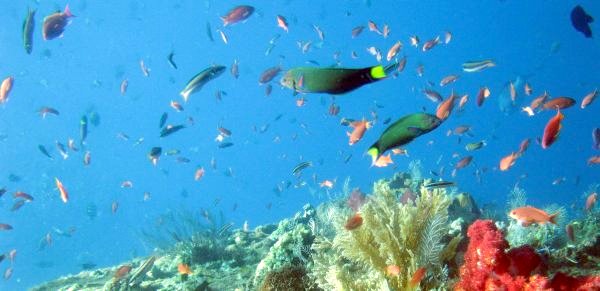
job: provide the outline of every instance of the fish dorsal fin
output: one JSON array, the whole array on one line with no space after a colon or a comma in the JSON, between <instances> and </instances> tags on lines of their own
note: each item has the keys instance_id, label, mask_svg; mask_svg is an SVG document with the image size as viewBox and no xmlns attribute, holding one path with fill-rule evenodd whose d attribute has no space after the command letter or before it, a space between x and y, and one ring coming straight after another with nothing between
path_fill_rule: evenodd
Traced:
<instances>
[{"instance_id":1,"label":"fish dorsal fin","mask_svg":"<svg viewBox=\"0 0 600 291\"><path fill-rule=\"evenodd\" d=\"M590 23L594 21L593 17L590 15L586 14L586 15L585 19L587 23Z\"/></svg>"}]
</instances>

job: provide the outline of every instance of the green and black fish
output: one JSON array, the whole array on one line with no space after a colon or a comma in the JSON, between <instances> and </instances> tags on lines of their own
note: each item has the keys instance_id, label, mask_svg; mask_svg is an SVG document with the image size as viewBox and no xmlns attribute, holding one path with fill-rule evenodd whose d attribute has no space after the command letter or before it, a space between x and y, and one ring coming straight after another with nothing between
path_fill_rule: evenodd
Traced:
<instances>
[{"instance_id":1,"label":"green and black fish","mask_svg":"<svg viewBox=\"0 0 600 291\"><path fill-rule=\"evenodd\" d=\"M402 117L387 128L381 135L377 142L376 142L368 149L368 153L372 158L373 165L381 155L386 151L393 148L404 145L409 143L417 137L429 132L438 127L442 121L434 115L423 113L415 113Z\"/></svg>"},{"instance_id":2,"label":"green and black fish","mask_svg":"<svg viewBox=\"0 0 600 291\"><path fill-rule=\"evenodd\" d=\"M435 182L431 182L423 185L423 187L427 188L428 189L433 189L442 188L451 187L455 186L455 183L450 181L439 181Z\"/></svg>"},{"instance_id":3,"label":"green and black fish","mask_svg":"<svg viewBox=\"0 0 600 291\"><path fill-rule=\"evenodd\" d=\"M225 71L226 67L218 65L214 65L196 74L192 79L188 81L185 88L180 92L180 94L186 102L191 94L201 89L203 85L219 76Z\"/></svg>"},{"instance_id":4,"label":"green and black fish","mask_svg":"<svg viewBox=\"0 0 600 291\"><path fill-rule=\"evenodd\" d=\"M35 9L28 9L28 13L23 23L23 32L22 30L23 43L25 50L27 54L31 54L33 46L33 33L35 25L35 19L34 19L36 11Z\"/></svg>"},{"instance_id":5,"label":"green and black fish","mask_svg":"<svg viewBox=\"0 0 600 291\"><path fill-rule=\"evenodd\" d=\"M304 67L299 67L291 69L285 73L280 82L282 86L292 89L296 92L305 93L318 93L343 94L354 90L364 85L378 81L387 77L388 74L394 71L397 67L399 63L394 63L385 67L379 65L371 67L355 69L347 68L326 68Z\"/></svg>"}]
</instances>

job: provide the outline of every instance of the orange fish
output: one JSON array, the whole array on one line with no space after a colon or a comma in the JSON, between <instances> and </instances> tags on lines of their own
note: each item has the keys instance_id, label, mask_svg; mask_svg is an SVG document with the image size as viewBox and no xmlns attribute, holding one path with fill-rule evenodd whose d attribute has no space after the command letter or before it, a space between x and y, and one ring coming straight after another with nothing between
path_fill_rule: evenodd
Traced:
<instances>
[{"instance_id":1,"label":"orange fish","mask_svg":"<svg viewBox=\"0 0 600 291\"><path fill-rule=\"evenodd\" d=\"M528 226L533 223L540 224L544 224L549 222L556 225L556 219L558 212L551 215L540 209L534 207L528 206L524 206L511 210L509 214L510 217L516 220L524 226Z\"/></svg>"},{"instance_id":2,"label":"orange fish","mask_svg":"<svg viewBox=\"0 0 600 291\"><path fill-rule=\"evenodd\" d=\"M114 279L118 280L122 278L128 274L132 270L132 266L130 265L122 265L124 266L120 266L116 271L114 277Z\"/></svg>"},{"instance_id":3,"label":"orange fish","mask_svg":"<svg viewBox=\"0 0 600 291\"><path fill-rule=\"evenodd\" d=\"M440 39L439 35L434 39L429 40L423 44L422 51L424 52L430 50L434 47L439 43Z\"/></svg>"},{"instance_id":4,"label":"orange fish","mask_svg":"<svg viewBox=\"0 0 600 291\"><path fill-rule=\"evenodd\" d=\"M363 219L360 213L356 213L356 214L349 218L346 223L345 225L345 229L350 231L355 229L361 226L363 222Z\"/></svg>"},{"instance_id":5,"label":"orange fish","mask_svg":"<svg viewBox=\"0 0 600 291\"><path fill-rule=\"evenodd\" d=\"M518 150L518 155L520 156L527 150L529 146L530 140L531 139L527 138L520 143L519 152Z\"/></svg>"},{"instance_id":6,"label":"orange fish","mask_svg":"<svg viewBox=\"0 0 600 291\"><path fill-rule=\"evenodd\" d=\"M133 183L131 181L127 180L125 182L124 180L121 184L121 188L131 188L133 187Z\"/></svg>"},{"instance_id":7,"label":"orange fish","mask_svg":"<svg viewBox=\"0 0 600 291\"><path fill-rule=\"evenodd\" d=\"M178 112L180 112L184 110L183 106L178 102L176 101L171 100L170 102L170 106L175 110Z\"/></svg>"},{"instance_id":8,"label":"orange fish","mask_svg":"<svg viewBox=\"0 0 600 291\"><path fill-rule=\"evenodd\" d=\"M531 102L530 107L530 108L534 110L538 108L545 103L549 95L547 92L543 92L545 93L537 97Z\"/></svg>"},{"instance_id":9,"label":"orange fish","mask_svg":"<svg viewBox=\"0 0 600 291\"><path fill-rule=\"evenodd\" d=\"M179 274L184 275L191 275L192 273L192 271L189 265L183 263L179 263L181 264L178 264L178 270Z\"/></svg>"},{"instance_id":10,"label":"orange fish","mask_svg":"<svg viewBox=\"0 0 600 291\"><path fill-rule=\"evenodd\" d=\"M543 104L542 108L545 109L564 109L573 106L576 102L573 98L560 96L562 97L557 97L547 101Z\"/></svg>"},{"instance_id":11,"label":"orange fish","mask_svg":"<svg viewBox=\"0 0 600 291\"><path fill-rule=\"evenodd\" d=\"M443 87L458 80L459 76L457 75L449 75L445 77L440 81L440 86Z\"/></svg>"},{"instance_id":12,"label":"orange fish","mask_svg":"<svg viewBox=\"0 0 600 291\"><path fill-rule=\"evenodd\" d=\"M408 156L408 150L400 148L395 148L391 150L394 155L404 155Z\"/></svg>"},{"instance_id":13,"label":"orange fish","mask_svg":"<svg viewBox=\"0 0 600 291\"><path fill-rule=\"evenodd\" d=\"M8 78L4 79L0 87L0 104L4 103L8 101L9 94L12 88L14 82L14 78L12 77L6 77Z\"/></svg>"},{"instance_id":14,"label":"orange fish","mask_svg":"<svg viewBox=\"0 0 600 291\"><path fill-rule=\"evenodd\" d=\"M595 205L597 200L597 193L594 192L587 197L585 205L585 210L588 211L589 211L594 208Z\"/></svg>"},{"instance_id":15,"label":"orange fish","mask_svg":"<svg viewBox=\"0 0 600 291\"><path fill-rule=\"evenodd\" d=\"M466 94L462 96L459 102L459 106L458 110L461 111L462 111L464 107L468 101L468 94L467 96Z\"/></svg>"},{"instance_id":16,"label":"orange fish","mask_svg":"<svg viewBox=\"0 0 600 291\"><path fill-rule=\"evenodd\" d=\"M194 177L195 181L199 181L204 175L205 173L205 169L204 171L203 167L199 167L195 172L195 173Z\"/></svg>"},{"instance_id":17,"label":"orange fish","mask_svg":"<svg viewBox=\"0 0 600 291\"><path fill-rule=\"evenodd\" d=\"M319 184L321 188L326 187L330 189L332 189L334 185L334 182L330 180L324 180L323 182L319 183Z\"/></svg>"},{"instance_id":18,"label":"orange fish","mask_svg":"<svg viewBox=\"0 0 600 291\"><path fill-rule=\"evenodd\" d=\"M524 86L524 93L528 96L530 96L532 94L533 90L531 86L526 82Z\"/></svg>"},{"instance_id":19,"label":"orange fish","mask_svg":"<svg viewBox=\"0 0 600 291\"><path fill-rule=\"evenodd\" d=\"M417 269L413 275L409 283L410 287L413 288L419 285L421 281L424 277L426 275L426 271L427 271L425 267L420 267L422 268Z\"/></svg>"},{"instance_id":20,"label":"orange fish","mask_svg":"<svg viewBox=\"0 0 600 291\"><path fill-rule=\"evenodd\" d=\"M455 166L455 169L460 169L464 168L469 165L473 158L473 156L466 156L457 162Z\"/></svg>"},{"instance_id":21,"label":"orange fish","mask_svg":"<svg viewBox=\"0 0 600 291\"><path fill-rule=\"evenodd\" d=\"M385 269L385 274L388 276L399 276L400 272L401 271L399 266L395 265L387 265Z\"/></svg>"},{"instance_id":22,"label":"orange fish","mask_svg":"<svg viewBox=\"0 0 600 291\"><path fill-rule=\"evenodd\" d=\"M387 53L386 59L389 61L391 61L397 54L402 47L402 43L399 41L397 41L389 50Z\"/></svg>"},{"instance_id":23,"label":"orange fish","mask_svg":"<svg viewBox=\"0 0 600 291\"><path fill-rule=\"evenodd\" d=\"M382 33L377 26L373 21L369 20L368 22L368 26L369 30L375 32L380 35L382 35Z\"/></svg>"},{"instance_id":24,"label":"orange fish","mask_svg":"<svg viewBox=\"0 0 600 291\"><path fill-rule=\"evenodd\" d=\"M386 156L382 155L377 159L373 165L376 167L385 167L388 165L393 163L393 162L391 158L391 154L389 154Z\"/></svg>"},{"instance_id":25,"label":"orange fish","mask_svg":"<svg viewBox=\"0 0 600 291\"><path fill-rule=\"evenodd\" d=\"M554 117L549 120L544 130L541 145L543 149L546 149L557 140L562 126L561 121L563 120L564 116L559 109Z\"/></svg>"},{"instance_id":26,"label":"orange fish","mask_svg":"<svg viewBox=\"0 0 600 291\"><path fill-rule=\"evenodd\" d=\"M278 27L279 27L286 31L286 34L288 31L288 24L285 17L280 15L277 15L277 21Z\"/></svg>"},{"instance_id":27,"label":"orange fish","mask_svg":"<svg viewBox=\"0 0 600 291\"><path fill-rule=\"evenodd\" d=\"M596 164L600 164L600 156L593 156L589 158L587 162L588 165Z\"/></svg>"},{"instance_id":28,"label":"orange fish","mask_svg":"<svg viewBox=\"0 0 600 291\"><path fill-rule=\"evenodd\" d=\"M457 95L453 94L452 92L451 96L439 104L436 111L436 115L439 119L444 120L449 117L450 113L452 112Z\"/></svg>"},{"instance_id":29,"label":"orange fish","mask_svg":"<svg viewBox=\"0 0 600 291\"><path fill-rule=\"evenodd\" d=\"M596 89L592 92L591 92L584 97L581 104L581 109L583 109L592 103L596 97L598 92L598 89Z\"/></svg>"},{"instance_id":30,"label":"orange fish","mask_svg":"<svg viewBox=\"0 0 600 291\"><path fill-rule=\"evenodd\" d=\"M511 167L513 166L517 159L520 155L518 153L514 153L514 152L510 154L501 159L499 166L499 169L502 171L506 171Z\"/></svg>"},{"instance_id":31,"label":"orange fish","mask_svg":"<svg viewBox=\"0 0 600 291\"><path fill-rule=\"evenodd\" d=\"M358 121L354 121L349 125L355 129L351 132L353 133L347 132L347 134L349 138L349 145L352 145L358 142L363 136L367 129L371 128L371 123L363 119L364 120Z\"/></svg>"},{"instance_id":32,"label":"orange fish","mask_svg":"<svg viewBox=\"0 0 600 291\"><path fill-rule=\"evenodd\" d=\"M511 100L512 101L514 102L516 99L517 95L515 86L512 81L509 84L509 88Z\"/></svg>"},{"instance_id":33,"label":"orange fish","mask_svg":"<svg viewBox=\"0 0 600 291\"><path fill-rule=\"evenodd\" d=\"M59 179L55 177L55 179L56 185L60 193L60 196L63 202L66 203L68 202L69 198L68 192L67 192L62 183Z\"/></svg>"}]
</instances>

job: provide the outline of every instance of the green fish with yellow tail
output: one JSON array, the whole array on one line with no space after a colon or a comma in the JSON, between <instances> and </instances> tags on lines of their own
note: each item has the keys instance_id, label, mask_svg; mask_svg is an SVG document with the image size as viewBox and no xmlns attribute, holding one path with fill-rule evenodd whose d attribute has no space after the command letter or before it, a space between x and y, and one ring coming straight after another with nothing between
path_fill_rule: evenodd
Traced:
<instances>
[{"instance_id":1,"label":"green fish with yellow tail","mask_svg":"<svg viewBox=\"0 0 600 291\"><path fill-rule=\"evenodd\" d=\"M434 115L423 113L415 113L404 116L392 124L383 132L378 140L369 148L367 152L372 158L372 163L374 164L380 156L390 149L407 144L416 138L435 129L440 125L442 121Z\"/></svg>"},{"instance_id":2,"label":"green fish with yellow tail","mask_svg":"<svg viewBox=\"0 0 600 291\"><path fill-rule=\"evenodd\" d=\"M398 67L398 63L396 62L385 67L380 65L364 68L328 68L306 67L299 67L288 70L280 81L281 85L300 93L318 93L343 94L354 90L364 85L384 79Z\"/></svg>"}]
</instances>

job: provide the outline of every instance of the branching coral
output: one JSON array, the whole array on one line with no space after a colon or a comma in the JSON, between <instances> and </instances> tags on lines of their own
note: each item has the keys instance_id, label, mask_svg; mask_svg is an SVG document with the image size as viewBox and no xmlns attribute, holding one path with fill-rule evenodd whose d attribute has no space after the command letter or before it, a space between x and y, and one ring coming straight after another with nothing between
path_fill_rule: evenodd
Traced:
<instances>
[{"instance_id":1,"label":"branching coral","mask_svg":"<svg viewBox=\"0 0 600 291\"><path fill-rule=\"evenodd\" d=\"M343 228L347 216L336 215L333 224L336 230L334 238L319 236L313 246L314 267L311 275L320 287L327 290L372 290L376 289L407 290L413 288L409 283L413 274L422 266L429 270L419 287L428 290L444 286L447 272L442 258L453 257L457 243L448 243L452 238L448 235L449 227L447 209L451 202L444 189L429 190L421 187L421 194L413 201L403 204L398 201L398 189L390 188L391 184L399 185L397 178L391 181L378 181L374 187L374 192L360 210L360 214L363 218L363 224L359 228L350 231ZM396 275L386 274L386 267L391 265L399 266L401 271ZM400 184L409 186L410 182Z\"/></svg>"}]
</instances>

